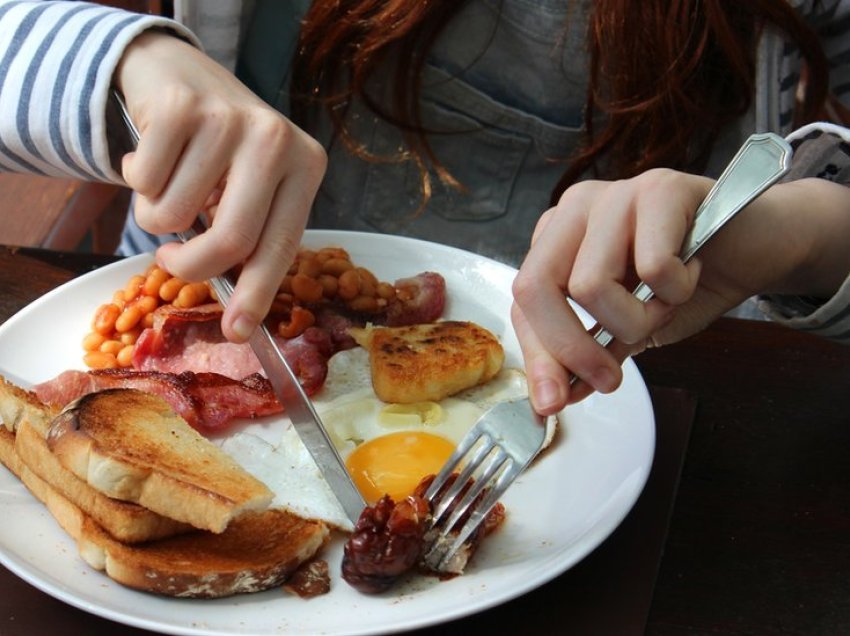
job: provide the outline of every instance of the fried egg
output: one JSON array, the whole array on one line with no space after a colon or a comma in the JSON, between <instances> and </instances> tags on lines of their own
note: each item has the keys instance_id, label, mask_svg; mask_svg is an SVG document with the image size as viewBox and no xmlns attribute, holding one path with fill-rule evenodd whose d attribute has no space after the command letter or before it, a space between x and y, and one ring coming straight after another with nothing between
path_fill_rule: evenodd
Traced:
<instances>
[{"instance_id":1,"label":"fried egg","mask_svg":"<svg viewBox=\"0 0 850 636\"><path fill-rule=\"evenodd\" d=\"M223 440L221 448L256 478L264 482L275 495L269 507L285 509L302 518L322 521L335 528L345 531L353 531L353 524L325 480L315 462L293 427L288 427L282 434L276 445L257 435L240 431Z\"/></svg>"},{"instance_id":2,"label":"fried egg","mask_svg":"<svg viewBox=\"0 0 850 636\"><path fill-rule=\"evenodd\" d=\"M528 395L524 373L517 369L504 369L486 384L471 388L437 402L422 402L406 405L385 403L378 399L371 387L368 352L358 347L338 353L331 358L325 385L313 398L313 404L354 481L368 503L373 503L386 493L397 500L410 494L424 477L438 472L461 439L487 409L498 402L520 398ZM351 531L353 526L294 429L288 426L275 444L252 433L236 432L222 441L221 447L254 476L264 482L276 494L271 506L280 507L305 518L318 519L344 531Z\"/></svg>"},{"instance_id":3,"label":"fried egg","mask_svg":"<svg viewBox=\"0 0 850 636\"><path fill-rule=\"evenodd\" d=\"M314 405L358 488L369 503L373 503L387 493L396 500L411 494L423 477L438 472L463 437L488 408L497 402L524 397L527 393L525 378L520 370L504 369L490 382L436 402L429 401L410 404L396 404L381 402L375 395L370 382L368 353L360 347L337 353L330 361L328 378L324 389L314 399Z\"/></svg>"}]
</instances>

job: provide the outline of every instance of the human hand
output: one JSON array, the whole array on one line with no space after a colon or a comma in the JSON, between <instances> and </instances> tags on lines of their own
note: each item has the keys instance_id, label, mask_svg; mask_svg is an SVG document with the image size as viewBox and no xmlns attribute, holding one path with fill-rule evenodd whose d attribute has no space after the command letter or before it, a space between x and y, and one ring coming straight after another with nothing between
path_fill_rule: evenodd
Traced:
<instances>
[{"instance_id":1,"label":"human hand","mask_svg":"<svg viewBox=\"0 0 850 636\"><path fill-rule=\"evenodd\" d=\"M846 209L849 189L825 181L809 179L774 186L745 209L686 265L677 258L685 235L692 224L694 212L713 184L709 179L667 170L653 170L633 179L615 182L588 181L570 188L555 207L543 215L535 231L531 249L515 281L512 317L523 352L534 407L543 414L553 413L595 391L610 392L621 384L621 361L649 346L668 345L696 332L753 294L764 292L830 295L846 276L850 265L845 255L850 226ZM596 344L564 297L570 296L617 338L607 350ZM637 280L646 281L656 297L644 304L631 295ZM571 386L568 379L572 372L581 380Z\"/></svg>"},{"instance_id":2,"label":"human hand","mask_svg":"<svg viewBox=\"0 0 850 636\"><path fill-rule=\"evenodd\" d=\"M221 321L225 337L236 342L245 341L266 314L282 280L298 249L311 205L326 168L326 153L316 141L254 95L231 74L193 46L162 32L148 31L138 37L127 48L114 77L140 133L138 148L123 158L122 170L126 183L138 193L135 211L138 226L156 235L187 230L202 211L208 217L209 230L184 244L170 243L159 248L156 259L169 272L189 281L201 281L240 265L240 273L233 297Z\"/></svg>"}]
</instances>

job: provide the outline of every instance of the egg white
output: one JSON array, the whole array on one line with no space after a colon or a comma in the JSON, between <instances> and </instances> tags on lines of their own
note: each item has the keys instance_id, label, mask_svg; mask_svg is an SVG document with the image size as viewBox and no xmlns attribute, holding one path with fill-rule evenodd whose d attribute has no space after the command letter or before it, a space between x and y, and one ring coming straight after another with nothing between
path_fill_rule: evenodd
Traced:
<instances>
[{"instance_id":1,"label":"egg white","mask_svg":"<svg viewBox=\"0 0 850 636\"><path fill-rule=\"evenodd\" d=\"M338 451L344 459L360 444L386 434L403 431L421 431L441 436L456 445L489 407L498 402L520 398L528 395L524 373L515 369L504 369L490 382L458 393L437 403L425 402L409 405L388 404L377 398L371 386L368 353L365 349L358 347L337 353L329 362L329 371L325 386L312 400L316 410L329 432Z\"/></svg>"},{"instance_id":2,"label":"egg white","mask_svg":"<svg viewBox=\"0 0 850 636\"><path fill-rule=\"evenodd\" d=\"M498 402L517 399L527 396L527 386L524 373L517 369L504 369L488 383L461 392L439 402L414 405L391 405L378 400L372 388L367 350L357 347L336 354L330 359L327 378L323 387L313 398L314 405L340 455L346 459L356 446L379 436L400 431L423 431L440 435L456 445L487 409ZM269 441L251 433L237 431L221 442L221 447L250 473L265 483L276 494L271 506L284 508L302 517L322 520L333 527L346 531L352 530L353 526L322 476L321 472L291 425L285 429L278 440Z\"/></svg>"}]
</instances>

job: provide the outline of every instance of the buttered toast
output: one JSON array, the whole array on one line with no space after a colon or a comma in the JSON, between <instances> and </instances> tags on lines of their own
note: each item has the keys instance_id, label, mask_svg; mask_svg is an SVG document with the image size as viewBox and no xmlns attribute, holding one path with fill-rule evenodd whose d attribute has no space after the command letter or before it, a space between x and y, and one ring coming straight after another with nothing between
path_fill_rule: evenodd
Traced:
<instances>
[{"instance_id":1,"label":"buttered toast","mask_svg":"<svg viewBox=\"0 0 850 636\"><path fill-rule=\"evenodd\" d=\"M465 389L487 382L498 373L504 362L504 350L495 335L473 322L441 321L433 323L399 327L377 327L355 328L349 330L356 342L368 351L374 392L382 401L394 403L413 403L423 401L437 401Z\"/></svg>"},{"instance_id":2,"label":"buttered toast","mask_svg":"<svg viewBox=\"0 0 850 636\"><path fill-rule=\"evenodd\" d=\"M133 502L162 515L213 532L222 532L231 520L246 511L266 509L274 496L265 484L252 476L229 456L190 426L159 397L133 389L111 389L84 395L53 421L47 435L47 444L62 465L94 489L112 498Z\"/></svg>"}]
</instances>

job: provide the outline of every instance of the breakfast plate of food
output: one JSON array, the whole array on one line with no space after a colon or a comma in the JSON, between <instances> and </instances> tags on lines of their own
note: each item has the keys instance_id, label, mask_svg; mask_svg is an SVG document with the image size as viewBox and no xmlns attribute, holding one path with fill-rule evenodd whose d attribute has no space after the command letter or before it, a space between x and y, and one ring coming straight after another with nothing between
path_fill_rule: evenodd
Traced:
<instances>
[{"instance_id":1,"label":"breakfast plate of food","mask_svg":"<svg viewBox=\"0 0 850 636\"><path fill-rule=\"evenodd\" d=\"M175 284L155 268L151 254L116 262L54 289L0 326L0 461L0 505L6 513L0 529L0 561L18 576L61 601L120 623L169 634L379 634L421 628L479 612L533 590L572 567L606 539L633 506L646 482L654 454L655 430L650 398L635 364L626 361L622 388L609 395L594 395L553 418L546 447L501 499L499 527L482 540L459 576L439 577L413 569L376 593L350 572L351 523L339 509L248 356L208 337L218 318L207 288ZM365 477L356 481L371 505L386 492L398 500L436 465L489 405L525 395L521 355L510 321L512 267L461 250L408 238L361 233L311 230L305 234L301 259L282 286L273 323L287 355L294 355L299 376L350 469ZM443 380L436 372L408 371L400 381L392 378L399 361L386 353L414 343L418 352L440 339L453 345L452 377ZM313 564L326 564L321 594L293 581ZM170 439L166 453L158 435L138 428L139 413L154 413ZM329 316L326 308L343 304L349 309ZM152 284L162 300L143 298ZM358 324L342 321L341 315L365 317Z\"/></svg>"}]
</instances>

